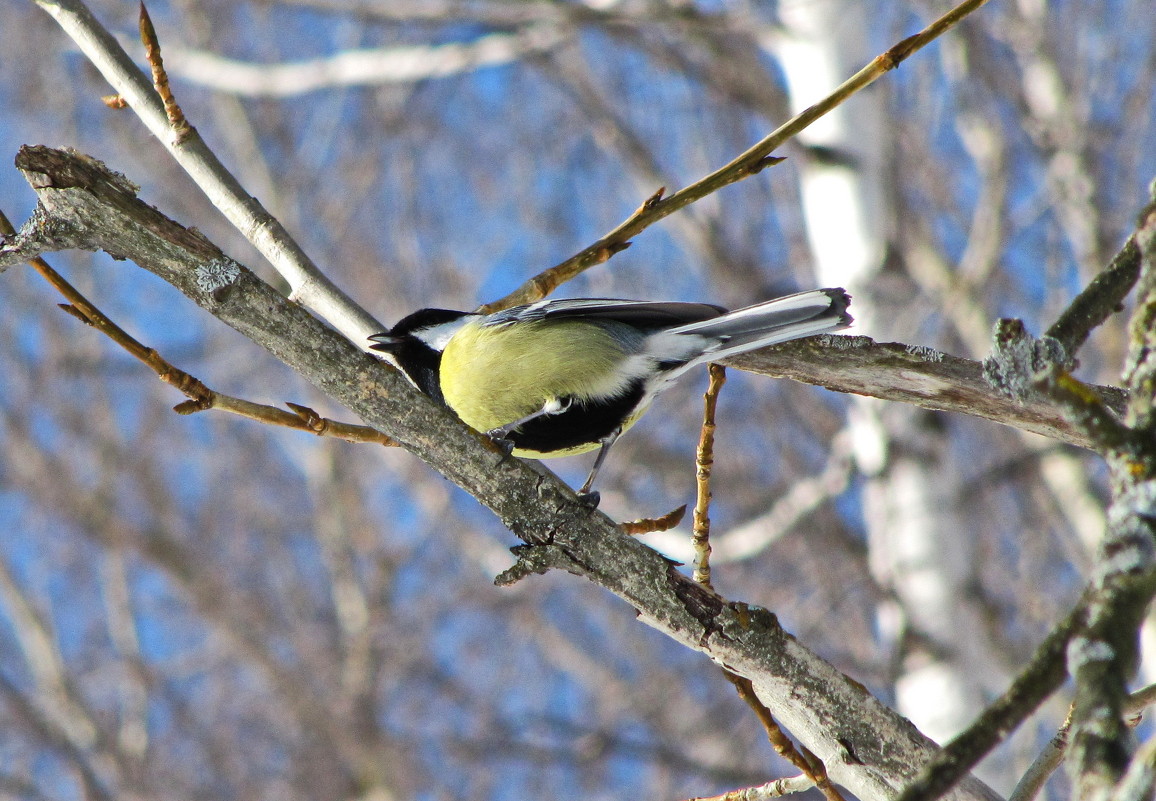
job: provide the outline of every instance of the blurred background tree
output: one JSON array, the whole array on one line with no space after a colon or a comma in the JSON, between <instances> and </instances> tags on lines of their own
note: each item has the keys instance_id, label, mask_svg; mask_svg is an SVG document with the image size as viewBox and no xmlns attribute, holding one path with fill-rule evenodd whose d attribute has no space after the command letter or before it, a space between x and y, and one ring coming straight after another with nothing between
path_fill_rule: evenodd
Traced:
<instances>
[{"instance_id":1,"label":"blurred background tree","mask_svg":"<svg viewBox=\"0 0 1156 801\"><path fill-rule=\"evenodd\" d=\"M792 771L772 754L756 721L707 661L637 624L630 609L593 586L554 573L499 591L490 580L509 563L510 535L472 500L404 452L318 439L215 414L179 418L168 410L180 398L99 336L50 308L59 298L30 270L11 269L0 286L0 717L0 793L14 798L357 799L685 798L763 782ZM661 186L679 188L722 164L877 54L947 9L912 0L866 6L841 0L537 2L533 0L178 0L150 4L178 99L210 145L344 289L388 323L418 306L476 307L592 242ZM1095 3L1000 0L985 8L781 152L789 161L707 198L637 237L632 248L562 288L565 295L704 300L735 306L815 285L848 285L862 334L983 358L994 318L1016 315L1040 333L1124 242L1156 168L1156 32L1147 0ZM716 586L727 595L771 608L798 638L941 739L959 730L1004 684L1078 593L1104 525L1104 468L1092 454L976 419L874 403L734 372L722 399L715 471ZM261 273L260 257L227 225L131 113L100 104L107 86L42 10L20 2L0 6L0 153L27 143L74 146L143 183L142 197ZM247 340L198 311L164 283L102 255L62 254L52 260L116 321L218 390L267 403L296 400L337 419L347 415ZM617 520L655 514L690 500L702 384L684 381L614 451L601 481L604 510ZM1055 698L980 774L1007 792L1065 716L1067 698ZM1101 327L1080 353L1082 379L1117 381L1125 346L1122 316ZM135 38L136 4L106 0L91 7L128 44ZM25 220L35 199L16 171L0 172L4 211ZM674 556L686 558L686 531L645 538ZM588 464L581 457L558 468L573 482Z\"/></svg>"}]
</instances>

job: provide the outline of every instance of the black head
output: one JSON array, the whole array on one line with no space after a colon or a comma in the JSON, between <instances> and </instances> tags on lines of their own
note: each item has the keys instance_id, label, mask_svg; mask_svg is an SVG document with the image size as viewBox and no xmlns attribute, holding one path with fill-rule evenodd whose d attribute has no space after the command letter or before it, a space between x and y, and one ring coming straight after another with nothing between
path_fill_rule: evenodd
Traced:
<instances>
[{"instance_id":1,"label":"black head","mask_svg":"<svg viewBox=\"0 0 1156 801\"><path fill-rule=\"evenodd\" d=\"M441 392L439 374L441 352L461 321L470 314L460 311L428 308L417 311L403 318L388 332L374 335L369 338L374 342L369 349L389 353L398 365L422 391L444 404L444 399Z\"/></svg>"}]
</instances>

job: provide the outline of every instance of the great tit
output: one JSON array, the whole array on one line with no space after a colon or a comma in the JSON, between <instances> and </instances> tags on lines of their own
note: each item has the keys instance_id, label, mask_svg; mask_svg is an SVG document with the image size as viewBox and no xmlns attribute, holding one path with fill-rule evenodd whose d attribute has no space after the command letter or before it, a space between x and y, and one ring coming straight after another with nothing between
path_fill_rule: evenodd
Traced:
<instances>
[{"instance_id":1,"label":"great tit","mask_svg":"<svg viewBox=\"0 0 1156 801\"><path fill-rule=\"evenodd\" d=\"M578 493L597 503L591 488L611 446L645 412L656 394L694 366L780 342L848 328L853 318L846 311L850 298L841 287L808 291L768 301L731 312L712 304L604 299L546 300L489 314L425 308L402 319L390 331L371 336L371 349L382 352L422 391L452 409L464 422L513 450L513 455L534 458L560 457L600 449L593 467Z\"/></svg>"}]
</instances>

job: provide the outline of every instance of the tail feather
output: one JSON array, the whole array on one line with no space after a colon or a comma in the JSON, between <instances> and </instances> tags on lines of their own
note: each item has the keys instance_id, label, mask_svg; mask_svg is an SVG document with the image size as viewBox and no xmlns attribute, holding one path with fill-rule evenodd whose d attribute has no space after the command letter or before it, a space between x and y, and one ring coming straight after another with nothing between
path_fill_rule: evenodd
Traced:
<instances>
[{"instance_id":1,"label":"tail feather","mask_svg":"<svg viewBox=\"0 0 1156 801\"><path fill-rule=\"evenodd\" d=\"M851 297L841 288L829 288L803 292L753 305L715 318L670 329L668 333L697 335L722 340L722 345L711 353L711 358L718 358L798 338L840 330L849 326L854 319L846 312Z\"/></svg>"}]
</instances>

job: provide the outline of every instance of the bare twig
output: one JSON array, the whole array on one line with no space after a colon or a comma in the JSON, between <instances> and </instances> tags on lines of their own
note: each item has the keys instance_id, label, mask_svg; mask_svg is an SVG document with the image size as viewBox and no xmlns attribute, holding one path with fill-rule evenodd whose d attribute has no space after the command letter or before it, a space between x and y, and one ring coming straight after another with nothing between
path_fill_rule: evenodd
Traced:
<instances>
[{"instance_id":1,"label":"bare twig","mask_svg":"<svg viewBox=\"0 0 1156 801\"><path fill-rule=\"evenodd\" d=\"M947 31L968 15L985 4L989 0L966 0L916 34L901 41L874 59L825 98L804 110L726 165L663 199L660 193L646 202L625 220L594 243L573 256L533 277L509 295L482 307L480 311L491 312L538 300L588 268L604 262L613 255L629 246L631 238L659 220L724 187L749 177L783 160L769 156L774 150L890 70L894 69L905 59Z\"/></svg>"},{"instance_id":2,"label":"bare twig","mask_svg":"<svg viewBox=\"0 0 1156 801\"><path fill-rule=\"evenodd\" d=\"M146 57L152 72L153 85L162 101L169 122L179 139L192 133L191 127L172 93L167 74L164 67L158 37L143 0L139 6L139 22L140 38L146 49Z\"/></svg>"},{"instance_id":3,"label":"bare twig","mask_svg":"<svg viewBox=\"0 0 1156 801\"><path fill-rule=\"evenodd\" d=\"M712 589L709 559L711 551L709 509L711 498L710 482L713 464L713 452L718 397L726 380L726 371L722 365L711 363L709 367L709 384L704 396L704 413L696 459L697 498L693 517L694 581L708 589ZM758 697L750 680L723 667L723 674L733 685L741 698L756 714L776 752L797 767L821 790L828 801L843 801L842 797L829 780L822 762L803 747L797 749L777 724L769 710Z\"/></svg>"},{"instance_id":4,"label":"bare twig","mask_svg":"<svg viewBox=\"0 0 1156 801\"><path fill-rule=\"evenodd\" d=\"M620 523L619 525L625 533L634 536L649 533L667 531L679 525L685 514L687 507L685 504L658 518L646 518Z\"/></svg>"},{"instance_id":5,"label":"bare twig","mask_svg":"<svg viewBox=\"0 0 1156 801\"><path fill-rule=\"evenodd\" d=\"M716 425L715 420L718 396L726 380L725 367L712 363L709 367L709 384L704 397L704 415L696 457L696 503L693 515L692 541L695 555L693 575L694 581L711 588L711 574L709 561L711 549L709 538L710 534L709 508L712 496L710 482L713 465L713 450Z\"/></svg>"},{"instance_id":6,"label":"bare twig","mask_svg":"<svg viewBox=\"0 0 1156 801\"><path fill-rule=\"evenodd\" d=\"M740 698L753 710L763 726L769 740L777 753L796 767L821 790L828 801L844 801L841 795L830 781L821 762L804 749L797 749L792 741L783 732L768 709L759 699L755 693L750 680L724 669L723 674L735 687Z\"/></svg>"},{"instance_id":7,"label":"bare twig","mask_svg":"<svg viewBox=\"0 0 1156 801\"><path fill-rule=\"evenodd\" d=\"M1071 709L1061 726L1020 780L1007 801L1032 801L1042 788L1050 776L1063 761L1068 744L1071 724Z\"/></svg>"},{"instance_id":8,"label":"bare twig","mask_svg":"<svg viewBox=\"0 0 1156 801\"><path fill-rule=\"evenodd\" d=\"M322 417L310 408L292 403L286 404L294 411L288 412L276 407L252 402L214 391L193 376L169 363L157 351L142 344L104 314L41 257L31 257L28 262L42 277L68 300L70 304L59 304L62 310L100 331L131 355L152 369L161 380L180 391L190 399L174 407L175 412L185 415L212 409L225 411L262 422L355 442L377 443L388 446L396 446L396 442L371 427L333 421ZM8 236L16 233L5 214L0 210L0 234Z\"/></svg>"}]
</instances>

